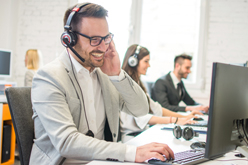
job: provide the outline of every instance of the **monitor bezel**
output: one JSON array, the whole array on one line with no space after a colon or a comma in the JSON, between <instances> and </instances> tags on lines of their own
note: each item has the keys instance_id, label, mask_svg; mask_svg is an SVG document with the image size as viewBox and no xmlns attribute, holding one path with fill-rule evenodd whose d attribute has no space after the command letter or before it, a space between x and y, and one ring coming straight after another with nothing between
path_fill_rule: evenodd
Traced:
<instances>
[{"instance_id":1,"label":"monitor bezel","mask_svg":"<svg viewBox=\"0 0 248 165\"><path fill-rule=\"evenodd\" d=\"M240 80L248 80L248 79L243 79L237 80L237 75L240 75L244 77L248 76L248 68L243 66L239 66L221 63L213 62L212 76L211 87L209 112L208 127L206 144L205 153L205 158L214 159L222 156L228 152L235 150L238 146L242 146L243 144L237 140L231 140L233 128L233 121L240 119L246 119L248 116L248 112L241 110L236 110L234 115L234 111L225 111L228 113L223 114L223 108L226 106L221 106L222 110L217 110L223 101L231 97L226 97L231 95L226 94L229 93L235 94L235 92L232 93L230 89L228 89L223 93L221 97L220 96L220 90L221 92L228 82L228 86L233 87L233 89L239 89L232 86L234 83L237 84L244 81ZM221 141L218 135L224 132L224 134L230 133L230 137L224 138L222 137ZM221 75L224 71L229 74L229 78L227 75ZM234 108L229 105L226 110ZM239 104L234 104L239 106L241 101L235 101ZM248 107L246 103L244 107ZM243 114L242 117L238 114ZM229 101L226 105L230 104ZM218 101L215 99L219 98ZM222 82L227 82L226 84ZM220 142L219 144L215 142ZM243 84L242 88L245 85ZM235 75L233 79L233 75ZM229 79L232 78L233 80Z\"/></svg>"},{"instance_id":2,"label":"monitor bezel","mask_svg":"<svg viewBox=\"0 0 248 165\"><path fill-rule=\"evenodd\" d=\"M4 74L1 74L0 72L0 78L10 78L12 75L12 60L13 56L12 58L13 54L12 56L12 50L6 49L4 49L0 48L0 51L5 52L9 52L10 54L10 63L9 74L8 75Z\"/></svg>"}]
</instances>

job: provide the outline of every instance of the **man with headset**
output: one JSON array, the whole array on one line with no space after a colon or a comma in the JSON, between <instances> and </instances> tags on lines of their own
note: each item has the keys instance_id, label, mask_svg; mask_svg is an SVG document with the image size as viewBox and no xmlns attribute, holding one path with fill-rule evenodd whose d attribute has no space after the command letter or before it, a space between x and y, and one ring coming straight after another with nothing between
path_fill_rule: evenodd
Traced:
<instances>
[{"instance_id":1,"label":"man with headset","mask_svg":"<svg viewBox=\"0 0 248 165\"><path fill-rule=\"evenodd\" d=\"M184 54L183 54L176 56L174 60L174 70L173 72L169 72L167 75L163 76L156 81L152 88L152 98L156 101L157 101L164 107L169 109L173 111L190 111L197 110L205 112L208 112L208 106L203 106L194 101L190 96L187 91L182 81L183 78L187 78L188 74L192 72L191 71L190 69L192 65L191 61L192 57L188 55ZM179 106L179 101L183 101L187 106Z\"/></svg>"},{"instance_id":2,"label":"man with headset","mask_svg":"<svg viewBox=\"0 0 248 165\"><path fill-rule=\"evenodd\" d=\"M165 144L153 143L138 147L117 143L119 127L119 110L137 116L141 116L148 113L148 106L146 96L139 86L120 68L120 62L119 57L112 40L113 36L109 31L108 24L106 20L107 12L104 8L98 5L90 3L76 5L76 7L67 10L64 17L65 31L61 36L62 44L67 48L59 57L39 70L33 80L32 92L33 116L35 127L35 137L30 159L30 164L79 164L86 163L94 159L118 161L127 161L142 162L152 157L164 160L163 154L168 158L174 158L174 152Z\"/></svg>"}]
</instances>

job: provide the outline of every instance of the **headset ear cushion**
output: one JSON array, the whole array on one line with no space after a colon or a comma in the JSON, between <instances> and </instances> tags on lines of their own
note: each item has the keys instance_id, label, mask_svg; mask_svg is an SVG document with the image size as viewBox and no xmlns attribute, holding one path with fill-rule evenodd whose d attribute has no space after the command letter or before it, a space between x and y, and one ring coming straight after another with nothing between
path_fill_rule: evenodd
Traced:
<instances>
[{"instance_id":1,"label":"headset ear cushion","mask_svg":"<svg viewBox=\"0 0 248 165\"><path fill-rule=\"evenodd\" d=\"M182 137L182 130L180 126L175 126L173 129L173 135L178 139Z\"/></svg>"},{"instance_id":2,"label":"headset ear cushion","mask_svg":"<svg viewBox=\"0 0 248 165\"><path fill-rule=\"evenodd\" d=\"M194 135L194 130L190 127L185 127L182 132L182 135L185 140L189 140L193 139Z\"/></svg>"},{"instance_id":3,"label":"headset ear cushion","mask_svg":"<svg viewBox=\"0 0 248 165\"><path fill-rule=\"evenodd\" d=\"M128 60L128 63L130 67L134 67L137 66L138 62L138 60L136 56L134 55L132 56L130 56Z\"/></svg>"},{"instance_id":4,"label":"headset ear cushion","mask_svg":"<svg viewBox=\"0 0 248 165\"><path fill-rule=\"evenodd\" d=\"M68 47L67 44L62 40L65 38L67 38L70 45L71 46L75 46L77 42L77 35L76 34L72 32L67 31L63 33L62 32L61 39L62 45L66 46L64 47Z\"/></svg>"}]
</instances>

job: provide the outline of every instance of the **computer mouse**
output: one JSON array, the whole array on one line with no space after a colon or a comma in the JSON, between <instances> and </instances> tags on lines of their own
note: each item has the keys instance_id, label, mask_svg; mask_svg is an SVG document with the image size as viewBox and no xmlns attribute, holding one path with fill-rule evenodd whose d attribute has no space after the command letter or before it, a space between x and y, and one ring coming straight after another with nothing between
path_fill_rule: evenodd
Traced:
<instances>
[{"instance_id":1,"label":"computer mouse","mask_svg":"<svg viewBox=\"0 0 248 165\"><path fill-rule=\"evenodd\" d=\"M173 164L167 161L162 161L155 158L156 159L151 159L147 162L150 164L163 165L171 165Z\"/></svg>"},{"instance_id":2,"label":"computer mouse","mask_svg":"<svg viewBox=\"0 0 248 165\"><path fill-rule=\"evenodd\" d=\"M203 118L199 117L198 118L194 118L192 119L196 121L200 121L205 120Z\"/></svg>"},{"instance_id":3,"label":"computer mouse","mask_svg":"<svg viewBox=\"0 0 248 165\"><path fill-rule=\"evenodd\" d=\"M205 142L195 142L190 145L190 146L192 149L196 149L205 148L206 144Z\"/></svg>"},{"instance_id":4,"label":"computer mouse","mask_svg":"<svg viewBox=\"0 0 248 165\"><path fill-rule=\"evenodd\" d=\"M235 154L236 157L240 157L241 158L245 157L243 154L239 153L240 154Z\"/></svg>"}]
</instances>

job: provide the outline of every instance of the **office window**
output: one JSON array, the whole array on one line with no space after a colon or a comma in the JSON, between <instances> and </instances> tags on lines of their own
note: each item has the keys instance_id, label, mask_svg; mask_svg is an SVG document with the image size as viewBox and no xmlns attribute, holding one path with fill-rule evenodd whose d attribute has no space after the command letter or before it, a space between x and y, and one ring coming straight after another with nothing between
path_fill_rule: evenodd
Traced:
<instances>
[{"instance_id":1,"label":"office window","mask_svg":"<svg viewBox=\"0 0 248 165\"><path fill-rule=\"evenodd\" d=\"M203 48L204 38L204 31L203 29L205 20L206 0L127 0L123 1L109 0L89 0L87 2L91 2L99 4L106 8L109 12L108 20L110 31L115 34L114 39L120 57L121 63L122 63L126 50L131 44L139 44L146 47L150 50L151 62L150 60L151 67L149 68L146 76L142 76L142 80L149 81L154 81L163 75L174 69L174 57L179 54L186 53L193 56L191 73L186 81L187 87L199 88L203 88L203 81L204 77L201 57L204 52ZM85 0L79 0L79 2L86 2Z\"/></svg>"},{"instance_id":2,"label":"office window","mask_svg":"<svg viewBox=\"0 0 248 165\"><path fill-rule=\"evenodd\" d=\"M158 78L174 69L174 56L182 53L186 53L193 56L192 67L192 73L188 75L188 80L192 82L195 81L196 73L197 66L196 66L198 43L199 24L200 6L200 1L198 0L143 0L141 24L140 45L147 47L150 51L150 55L151 59L150 62L151 66L148 70L147 75L142 78L149 81L154 81Z\"/></svg>"}]
</instances>

